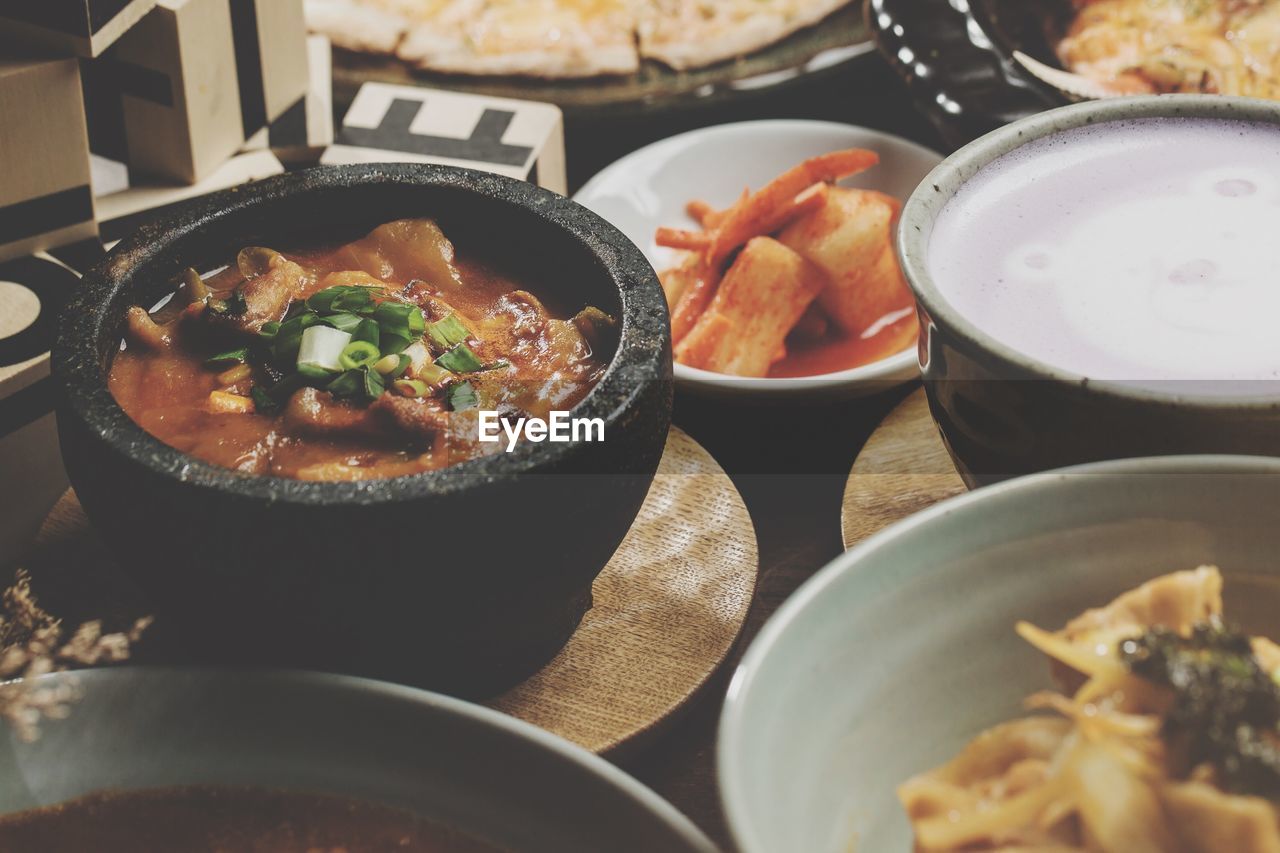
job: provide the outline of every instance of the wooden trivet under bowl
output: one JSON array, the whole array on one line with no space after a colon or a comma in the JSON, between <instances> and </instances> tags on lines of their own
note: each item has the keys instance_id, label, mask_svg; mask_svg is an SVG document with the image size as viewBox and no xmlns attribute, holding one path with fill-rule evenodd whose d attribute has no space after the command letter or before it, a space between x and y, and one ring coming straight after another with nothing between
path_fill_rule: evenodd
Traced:
<instances>
[{"instance_id":1,"label":"wooden trivet under bowl","mask_svg":"<svg viewBox=\"0 0 1280 853\"><path fill-rule=\"evenodd\" d=\"M754 528L740 494L710 454L683 432L673 427L653 485L630 532L593 585L594 604L569 642L543 670L490 702L491 707L534 724L598 753L636 747L691 702L726 660L746 620L757 578L758 554ZM44 603L61 616L69 604L77 617L136 615L141 604L137 591L122 576L91 527L73 491L68 491L47 517L27 561L37 594L53 593Z\"/></svg>"},{"instance_id":2,"label":"wooden trivet under bowl","mask_svg":"<svg viewBox=\"0 0 1280 853\"><path fill-rule=\"evenodd\" d=\"M847 482L842 502L841 521L844 546L847 550L885 527L950 497L963 493L966 488L945 447L930 413L925 391L919 388L899 404L873 432L856 459Z\"/></svg>"}]
</instances>

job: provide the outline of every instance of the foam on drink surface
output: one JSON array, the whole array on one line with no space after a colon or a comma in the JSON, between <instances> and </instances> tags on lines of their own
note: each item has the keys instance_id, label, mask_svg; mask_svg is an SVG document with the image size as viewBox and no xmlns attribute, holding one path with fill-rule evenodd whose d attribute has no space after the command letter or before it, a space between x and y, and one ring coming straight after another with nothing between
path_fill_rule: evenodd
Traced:
<instances>
[{"instance_id":1,"label":"foam on drink surface","mask_svg":"<svg viewBox=\"0 0 1280 853\"><path fill-rule=\"evenodd\" d=\"M946 300L979 329L1026 355L1062 370L1097 379L1143 382L1170 380L1272 380L1280 378L1280 209L1280 128L1271 125L1198 119L1145 119L1093 125L1034 141L993 162L968 181L942 211L929 240L930 273Z\"/></svg>"}]
</instances>

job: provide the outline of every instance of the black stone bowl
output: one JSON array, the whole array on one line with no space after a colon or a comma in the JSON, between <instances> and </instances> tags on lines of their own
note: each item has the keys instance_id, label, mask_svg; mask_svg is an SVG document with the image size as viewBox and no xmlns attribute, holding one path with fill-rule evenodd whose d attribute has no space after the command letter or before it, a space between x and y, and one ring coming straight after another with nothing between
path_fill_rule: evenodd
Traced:
<instances>
[{"instance_id":1,"label":"black stone bowl","mask_svg":"<svg viewBox=\"0 0 1280 853\"><path fill-rule=\"evenodd\" d=\"M158 634L171 633L184 661L288 666L358 674L470 695L490 694L530 674L562 646L590 605L591 582L617 548L641 506L663 450L671 416L671 347L666 302L654 272L640 251L606 221L565 198L509 178L440 166L380 164L306 170L209 196L127 238L86 276L62 313L51 361L59 391L58 428L68 474L87 515L153 608ZM433 216L461 248L556 287L564 301L595 304L621 319L620 342L604 377L572 414L605 420L604 442L522 443L516 449L433 472L381 481L324 483L236 473L185 455L146 433L126 415L107 388L107 372L121 339L123 313L132 304L150 305L167 292L182 269L219 267L244 245L304 245L320 234L359 234L387 221L410 216Z\"/></svg>"},{"instance_id":2,"label":"black stone bowl","mask_svg":"<svg viewBox=\"0 0 1280 853\"><path fill-rule=\"evenodd\" d=\"M1060 66L1053 49L1076 16L1072 0L866 0L867 21L882 55L904 80L918 109L933 123L946 142L956 148L1013 120L1069 103L1065 95L1034 77L1013 58L1016 49L1050 66Z\"/></svg>"}]
</instances>

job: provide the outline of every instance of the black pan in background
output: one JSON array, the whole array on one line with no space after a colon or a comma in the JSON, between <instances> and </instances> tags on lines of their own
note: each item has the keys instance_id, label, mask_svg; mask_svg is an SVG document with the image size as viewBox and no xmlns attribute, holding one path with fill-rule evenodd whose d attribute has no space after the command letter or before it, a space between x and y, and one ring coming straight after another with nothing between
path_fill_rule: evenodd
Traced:
<instances>
[{"instance_id":1,"label":"black pan in background","mask_svg":"<svg viewBox=\"0 0 1280 853\"><path fill-rule=\"evenodd\" d=\"M1013 120L1069 103L1062 94L1031 76L1012 58L1016 49L1050 65L1059 65L1052 48L1075 15L1070 0L867 0L867 22L881 52L906 84L917 107L932 122L949 145L957 147Z\"/></svg>"}]
</instances>

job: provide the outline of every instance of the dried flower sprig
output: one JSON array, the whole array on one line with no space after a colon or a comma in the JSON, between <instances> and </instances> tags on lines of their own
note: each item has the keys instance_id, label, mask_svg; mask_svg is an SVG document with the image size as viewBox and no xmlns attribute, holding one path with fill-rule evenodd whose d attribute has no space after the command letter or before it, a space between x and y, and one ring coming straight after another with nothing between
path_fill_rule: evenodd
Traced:
<instances>
[{"instance_id":1,"label":"dried flower sprig","mask_svg":"<svg viewBox=\"0 0 1280 853\"><path fill-rule=\"evenodd\" d=\"M12 584L0 599L0 682L0 718L7 722L21 739L30 742L38 737L40 720L65 718L79 693L74 680L66 680L57 685L41 685L31 680L43 675L66 670L75 666L91 666L120 662L128 658L132 644L136 643L152 621L150 617L137 620L128 632L103 634L101 621L91 621L78 627L66 642L61 621L44 611L32 594L28 572L19 569Z\"/></svg>"}]
</instances>

